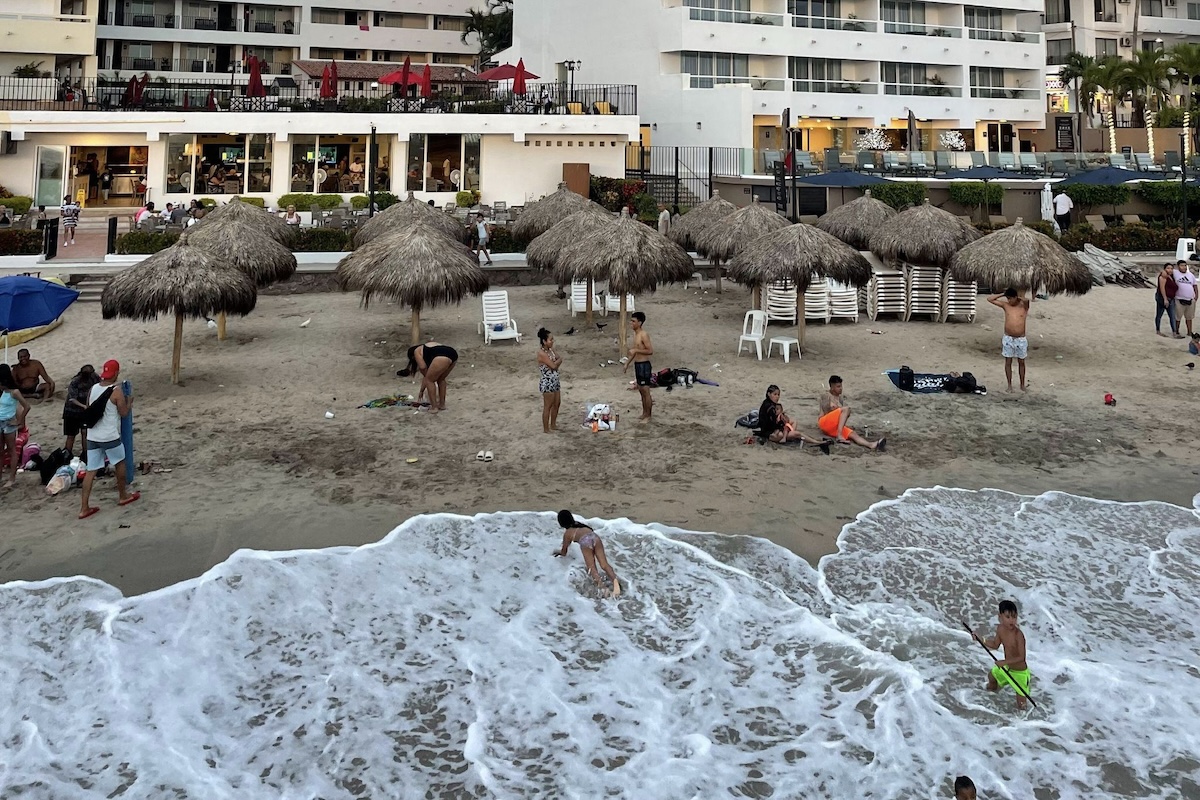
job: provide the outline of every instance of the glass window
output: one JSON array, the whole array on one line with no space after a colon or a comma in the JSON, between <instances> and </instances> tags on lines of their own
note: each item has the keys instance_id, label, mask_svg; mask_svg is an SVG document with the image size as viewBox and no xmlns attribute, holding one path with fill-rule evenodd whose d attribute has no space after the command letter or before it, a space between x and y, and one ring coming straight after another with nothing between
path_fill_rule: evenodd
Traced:
<instances>
[{"instance_id":1,"label":"glass window","mask_svg":"<svg viewBox=\"0 0 1200 800\"><path fill-rule=\"evenodd\" d=\"M923 32L925 20L925 4L918 2L907 2L903 0L884 0L881 5L881 16L885 22L884 31L891 33Z\"/></svg>"},{"instance_id":2,"label":"glass window","mask_svg":"<svg viewBox=\"0 0 1200 800\"><path fill-rule=\"evenodd\" d=\"M1142 0L1141 7L1141 12L1143 16L1159 17L1163 17L1163 4L1162 0Z\"/></svg>"},{"instance_id":3,"label":"glass window","mask_svg":"<svg viewBox=\"0 0 1200 800\"><path fill-rule=\"evenodd\" d=\"M749 74L748 55L738 54L704 53L684 50L681 54L681 71L692 76L691 88L712 88L715 84L745 83Z\"/></svg>"},{"instance_id":4,"label":"glass window","mask_svg":"<svg viewBox=\"0 0 1200 800\"><path fill-rule=\"evenodd\" d=\"M1005 72L1003 68L970 67L971 93L972 97L989 98L1000 98L1007 97L1008 93L1005 88Z\"/></svg>"},{"instance_id":5,"label":"glass window","mask_svg":"<svg viewBox=\"0 0 1200 800\"><path fill-rule=\"evenodd\" d=\"M1095 38L1096 59L1117 56L1117 50L1118 40L1114 38Z\"/></svg>"},{"instance_id":6,"label":"glass window","mask_svg":"<svg viewBox=\"0 0 1200 800\"><path fill-rule=\"evenodd\" d=\"M1065 62L1067 56L1071 51L1071 40L1067 39L1057 39L1046 41L1047 61L1047 65L1052 65L1061 64Z\"/></svg>"},{"instance_id":7,"label":"glass window","mask_svg":"<svg viewBox=\"0 0 1200 800\"><path fill-rule=\"evenodd\" d=\"M1118 18L1116 10L1116 0L1094 0L1094 12L1096 21L1116 22ZM1070 21L1069 15L1068 18L1061 21Z\"/></svg>"},{"instance_id":8,"label":"glass window","mask_svg":"<svg viewBox=\"0 0 1200 800\"><path fill-rule=\"evenodd\" d=\"M424 180L428 177L432 178L432 170L430 164L430 175L426 175L426 161L425 152L426 138L424 134L411 134L408 143L408 159L406 189L410 191L425 191Z\"/></svg>"},{"instance_id":9,"label":"glass window","mask_svg":"<svg viewBox=\"0 0 1200 800\"><path fill-rule=\"evenodd\" d=\"M707 21L736 22L749 22L750 0L686 0L685 5L691 8L690 18Z\"/></svg>"},{"instance_id":10,"label":"glass window","mask_svg":"<svg viewBox=\"0 0 1200 800\"><path fill-rule=\"evenodd\" d=\"M167 137L166 157L165 194L184 194L191 193L195 172L194 157L195 149L193 136L189 134L172 134Z\"/></svg>"},{"instance_id":11,"label":"glass window","mask_svg":"<svg viewBox=\"0 0 1200 800\"><path fill-rule=\"evenodd\" d=\"M317 136L294 136L290 138L292 150L291 155L291 173L289 185L289 191L295 193L315 192L315 182L317 147Z\"/></svg>"},{"instance_id":12,"label":"glass window","mask_svg":"<svg viewBox=\"0 0 1200 800\"><path fill-rule=\"evenodd\" d=\"M842 61L836 60L813 58L800 58L794 57L789 59L789 77L793 79L793 91L835 92L840 87L842 79Z\"/></svg>"},{"instance_id":13,"label":"glass window","mask_svg":"<svg viewBox=\"0 0 1200 800\"><path fill-rule=\"evenodd\" d=\"M1189 2L1187 5L1187 18L1190 20L1200 20L1200 3Z\"/></svg>"},{"instance_id":14,"label":"glass window","mask_svg":"<svg viewBox=\"0 0 1200 800\"><path fill-rule=\"evenodd\" d=\"M841 27L840 19L841 15L840 0L789 0L788 10L792 17L792 26L797 27L809 27L823 29L837 29Z\"/></svg>"},{"instance_id":15,"label":"glass window","mask_svg":"<svg viewBox=\"0 0 1200 800\"><path fill-rule=\"evenodd\" d=\"M458 134L429 134L427 138L426 155L427 191L456 191L461 181L461 162L462 136ZM431 175L432 183L427 179Z\"/></svg>"},{"instance_id":16,"label":"glass window","mask_svg":"<svg viewBox=\"0 0 1200 800\"><path fill-rule=\"evenodd\" d=\"M481 140L479 134L466 134L464 138L464 151L463 190L481 190L480 176L481 154Z\"/></svg>"},{"instance_id":17,"label":"glass window","mask_svg":"<svg viewBox=\"0 0 1200 800\"><path fill-rule=\"evenodd\" d=\"M319 24L330 24L341 25L343 18L343 13L337 9L319 8L312 8L312 22Z\"/></svg>"},{"instance_id":18,"label":"glass window","mask_svg":"<svg viewBox=\"0 0 1200 800\"><path fill-rule=\"evenodd\" d=\"M252 193L267 193L271 191L272 179L273 134L253 134L248 137L245 166L242 172L245 178L244 191Z\"/></svg>"},{"instance_id":19,"label":"glass window","mask_svg":"<svg viewBox=\"0 0 1200 800\"><path fill-rule=\"evenodd\" d=\"M969 6L964 9L965 26L969 29L969 38L978 39L1000 41L1004 40L1002 11L995 9Z\"/></svg>"}]
</instances>

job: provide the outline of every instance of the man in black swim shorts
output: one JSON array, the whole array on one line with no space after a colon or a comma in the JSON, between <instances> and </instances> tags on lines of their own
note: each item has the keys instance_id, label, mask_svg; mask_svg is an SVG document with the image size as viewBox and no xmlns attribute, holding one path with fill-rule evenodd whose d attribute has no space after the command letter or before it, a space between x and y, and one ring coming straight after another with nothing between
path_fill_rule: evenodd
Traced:
<instances>
[{"instance_id":1,"label":"man in black swim shorts","mask_svg":"<svg viewBox=\"0 0 1200 800\"><path fill-rule=\"evenodd\" d=\"M644 329L646 315L639 311L631 314L631 325L634 335L632 348L628 352L628 357L624 369L627 373L630 363L634 365L636 382L642 404L642 414L638 422L650 421L653 404L650 391L652 372L650 357L654 352L649 335Z\"/></svg>"}]
</instances>

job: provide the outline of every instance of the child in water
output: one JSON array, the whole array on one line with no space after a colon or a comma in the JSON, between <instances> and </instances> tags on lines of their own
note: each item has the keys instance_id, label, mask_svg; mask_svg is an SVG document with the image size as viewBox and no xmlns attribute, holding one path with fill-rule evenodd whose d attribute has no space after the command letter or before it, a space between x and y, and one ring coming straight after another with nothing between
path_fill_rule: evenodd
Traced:
<instances>
[{"instance_id":1,"label":"child in water","mask_svg":"<svg viewBox=\"0 0 1200 800\"><path fill-rule=\"evenodd\" d=\"M976 800L977 797L976 788L971 779L966 776L958 776L954 783L955 800Z\"/></svg>"},{"instance_id":2,"label":"child in water","mask_svg":"<svg viewBox=\"0 0 1200 800\"><path fill-rule=\"evenodd\" d=\"M997 691L1001 685L1013 686L1016 696L1017 708L1023 710L1026 706L1030 683L1030 673L1026 660L1026 643L1024 635L1018 626L1018 608L1013 600L1004 600L999 603L999 622L994 636L986 640L980 640L977 634L971 633L976 641L982 641L990 650L1002 645L1004 657L990 671L987 687L988 691Z\"/></svg>"},{"instance_id":3,"label":"child in water","mask_svg":"<svg viewBox=\"0 0 1200 800\"><path fill-rule=\"evenodd\" d=\"M554 557L566 556L572 543L579 543L588 573L598 586L603 585L597 568L597 563L612 582L612 598L620 595L620 585L617 577L607 560L602 542L591 528L577 521L569 510L561 510L558 514L558 523L565 530L561 549L553 552Z\"/></svg>"}]
</instances>

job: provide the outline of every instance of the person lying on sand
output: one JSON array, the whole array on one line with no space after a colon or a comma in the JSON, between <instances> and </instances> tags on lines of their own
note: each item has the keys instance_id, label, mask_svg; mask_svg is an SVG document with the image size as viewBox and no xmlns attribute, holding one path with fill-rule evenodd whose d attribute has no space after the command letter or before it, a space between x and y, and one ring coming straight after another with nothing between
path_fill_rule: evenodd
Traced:
<instances>
[{"instance_id":1,"label":"person lying on sand","mask_svg":"<svg viewBox=\"0 0 1200 800\"><path fill-rule=\"evenodd\" d=\"M846 425L851 412L850 407L844 403L842 377L833 374L829 379L829 391L819 397L820 415L817 426L824 433L842 442L849 441L865 448L882 452L886 450L886 438L871 442L860 436Z\"/></svg>"},{"instance_id":2,"label":"person lying on sand","mask_svg":"<svg viewBox=\"0 0 1200 800\"><path fill-rule=\"evenodd\" d=\"M587 570L596 586L602 586L602 580L597 569L597 563L612 583L612 597L619 597L621 589L618 578L607 560L602 542L593 529L577 521L569 510L563 509L558 514L558 522L564 529L563 543L560 550L553 551L554 557L562 557L566 556L572 543L578 543L581 549Z\"/></svg>"}]
</instances>

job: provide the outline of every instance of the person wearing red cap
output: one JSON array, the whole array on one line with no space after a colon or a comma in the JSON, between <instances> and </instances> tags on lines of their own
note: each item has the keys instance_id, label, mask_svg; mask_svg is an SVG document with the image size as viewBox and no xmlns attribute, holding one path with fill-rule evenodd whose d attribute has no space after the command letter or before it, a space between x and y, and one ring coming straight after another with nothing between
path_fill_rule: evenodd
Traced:
<instances>
[{"instance_id":1,"label":"person wearing red cap","mask_svg":"<svg viewBox=\"0 0 1200 800\"><path fill-rule=\"evenodd\" d=\"M126 457L120 434L120 419L128 415L133 399L126 396L117 381L120 373L120 364L115 360L108 360L103 364L99 383L92 387L89 394L89 404L94 403L111 387L111 393L101 421L90 428L87 435L86 472L82 487L82 504L79 518L84 519L98 513L100 509L89 505L91 490L96 472L104 468L106 460L114 469L119 497L119 505L124 506L136 501L140 496L139 492L128 493L126 483L126 471L120 466Z\"/></svg>"}]
</instances>

